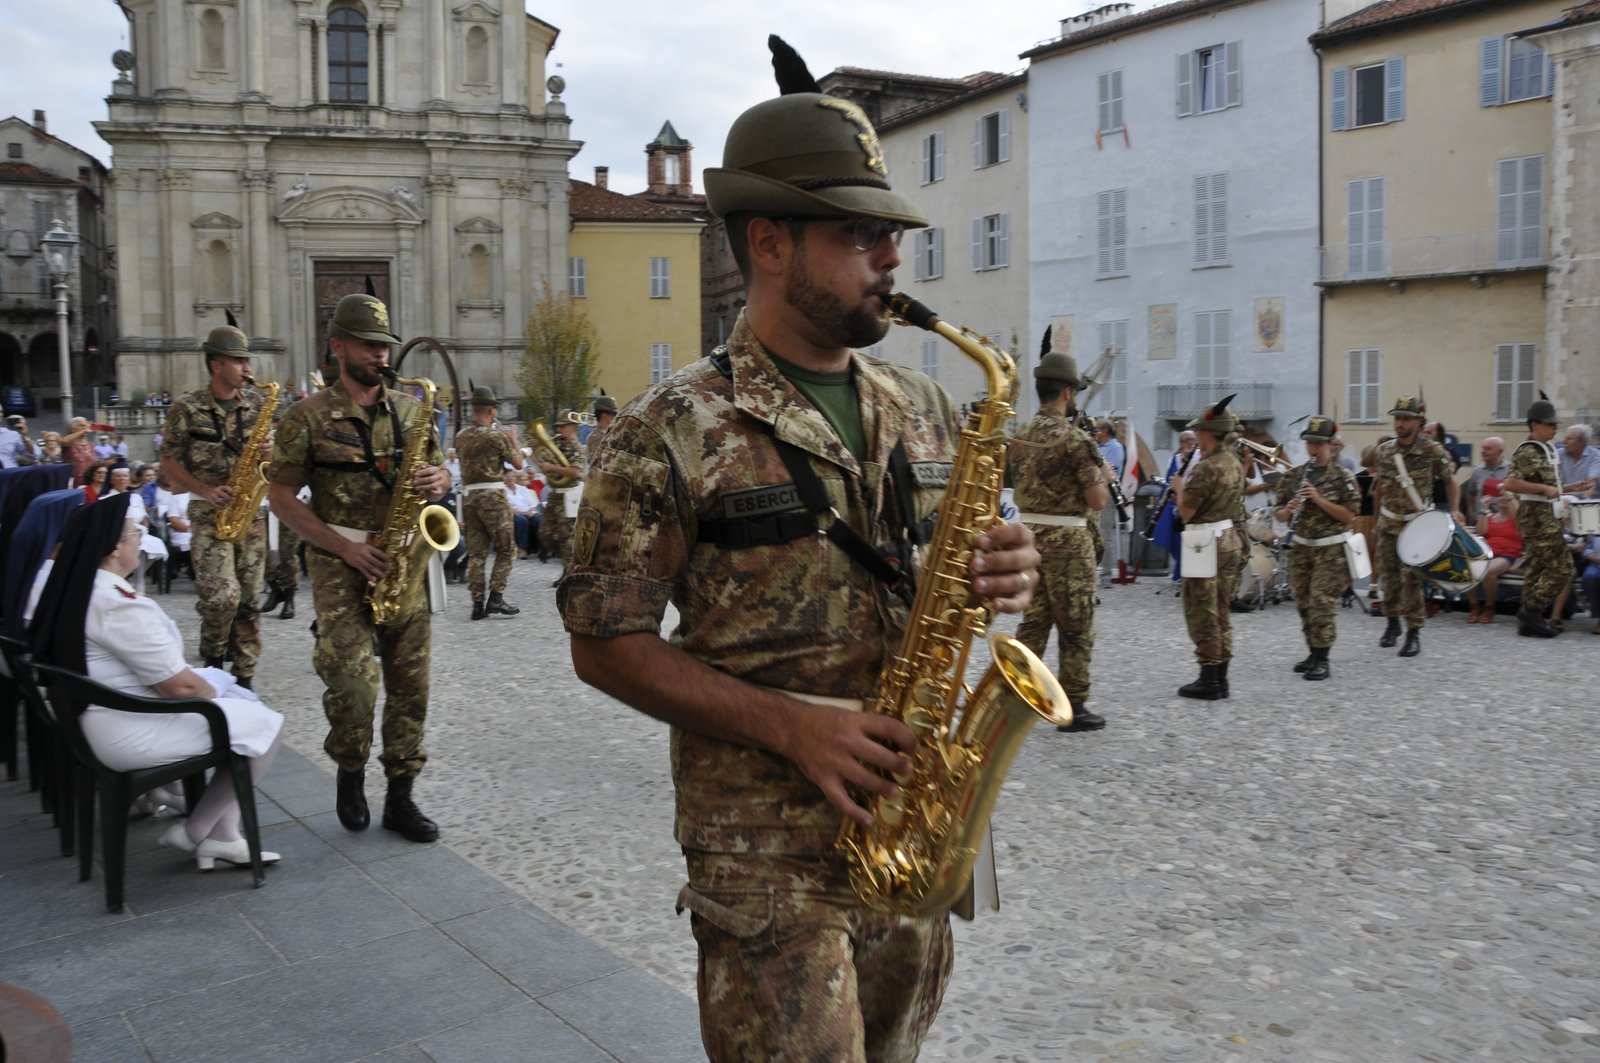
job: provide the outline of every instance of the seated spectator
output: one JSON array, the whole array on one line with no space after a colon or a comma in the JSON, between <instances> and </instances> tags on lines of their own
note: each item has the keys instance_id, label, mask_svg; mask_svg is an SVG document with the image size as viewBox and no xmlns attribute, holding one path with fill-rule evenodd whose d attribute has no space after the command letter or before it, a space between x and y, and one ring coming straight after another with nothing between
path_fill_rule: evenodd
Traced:
<instances>
[{"instance_id":1,"label":"seated spectator","mask_svg":"<svg viewBox=\"0 0 1600 1063\"><path fill-rule=\"evenodd\" d=\"M172 402L170 392L164 390L161 394L161 398L160 405L165 406L170 406Z\"/></svg>"},{"instance_id":2,"label":"seated spectator","mask_svg":"<svg viewBox=\"0 0 1600 1063\"><path fill-rule=\"evenodd\" d=\"M129 494L128 517L141 529L142 535L140 551L141 562L129 581L140 594L144 593L147 573L151 564L158 560L164 560L169 556L166 544L152 532L150 516L140 494L130 491L130 470L117 459L119 463L112 466L109 476L109 486L102 494L102 498L120 494Z\"/></svg>"},{"instance_id":3,"label":"seated spectator","mask_svg":"<svg viewBox=\"0 0 1600 1063\"><path fill-rule=\"evenodd\" d=\"M96 436L93 448L94 454L97 460L102 460L114 457L117 451L106 433L100 433Z\"/></svg>"},{"instance_id":4,"label":"seated spectator","mask_svg":"<svg viewBox=\"0 0 1600 1063\"><path fill-rule=\"evenodd\" d=\"M190 553L192 541L192 530L188 518L189 492L175 494L167 493L159 507L158 512L167 529L169 556L175 574L182 567L187 568L192 579L193 569Z\"/></svg>"},{"instance_id":5,"label":"seated spectator","mask_svg":"<svg viewBox=\"0 0 1600 1063\"><path fill-rule=\"evenodd\" d=\"M513 515L514 525L514 536L519 552L519 559L528 559L537 549L543 562L546 558L545 552L537 546L540 523L538 496L522 484L523 475L508 469L505 475L506 496Z\"/></svg>"},{"instance_id":6,"label":"seated spectator","mask_svg":"<svg viewBox=\"0 0 1600 1063\"><path fill-rule=\"evenodd\" d=\"M1513 495L1503 495L1497 512L1485 514L1478 519L1477 532L1488 544L1494 555L1488 562L1484 578L1480 584L1467 592L1467 598L1471 612L1467 622L1488 624L1495 621L1499 579L1505 572L1522 566L1523 540L1516 523L1517 501Z\"/></svg>"},{"instance_id":7,"label":"seated spectator","mask_svg":"<svg viewBox=\"0 0 1600 1063\"><path fill-rule=\"evenodd\" d=\"M1563 494L1572 494L1580 499L1600 497L1600 448L1592 445L1592 428L1586 423L1574 423L1566 429L1558 456Z\"/></svg>"},{"instance_id":8,"label":"seated spectator","mask_svg":"<svg viewBox=\"0 0 1600 1063\"><path fill-rule=\"evenodd\" d=\"M77 509L70 517L28 634L35 654L42 661L82 673L113 689L145 697L212 699L227 716L232 750L251 759L251 777L260 780L279 748L283 718L218 669L190 670L183 658L181 637L175 624L153 601L136 594L124 579L138 564L139 529L127 519L128 496L121 495ZM98 758L113 770L134 770L201 754L212 748L206 719L194 713L154 714L130 713L91 706L81 715L82 732ZM233 866L249 866L248 845L239 833L240 811L230 776L217 771L187 820L173 824L158 841L195 857L199 871L211 871L219 860ZM262 852L263 862L277 863L279 854Z\"/></svg>"},{"instance_id":9,"label":"seated spectator","mask_svg":"<svg viewBox=\"0 0 1600 1063\"><path fill-rule=\"evenodd\" d=\"M1492 511L1497 506L1502 483L1509 474L1509 464L1504 455L1504 441L1500 437L1491 436L1484 439L1479 446L1482 461L1474 467L1469 478L1462 484L1460 501L1463 515L1474 520Z\"/></svg>"},{"instance_id":10,"label":"seated spectator","mask_svg":"<svg viewBox=\"0 0 1600 1063\"><path fill-rule=\"evenodd\" d=\"M136 477L137 492L144 502L148 512L157 512L157 494L159 489L157 481L157 467L152 464L139 466Z\"/></svg>"},{"instance_id":11,"label":"seated spectator","mask_svg":"<svg viewBox=\"0 0 1600 1063\"><path fill-rule=\"evenodd\" d=\"M1591 618L1595 623L1591 634L1600 635L1600 535L1589 535L1583 538L1580 557L1581 570L1580 581Z\"/></svg>"},{"instance_id":12,"label":"seated spectator","mask_svg":"<svg viewBox=\"0 0 1600 1063\"><path fill-rule=\"evenodd\" d=\"M109 475L110 467L108 462L101 462L93 465L88 469L83 486L86 502L93 503L109 491Z\"/></svg>"}]
</instances>

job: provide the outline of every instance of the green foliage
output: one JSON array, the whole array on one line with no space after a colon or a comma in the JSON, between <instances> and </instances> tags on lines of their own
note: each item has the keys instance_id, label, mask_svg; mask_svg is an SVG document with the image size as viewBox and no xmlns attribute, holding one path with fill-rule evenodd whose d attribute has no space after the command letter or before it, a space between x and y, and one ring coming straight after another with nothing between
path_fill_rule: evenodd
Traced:
<instances>
[{"instance_id":1,"label":"green foliage","mask_svg":"<svg viewBox=\"0 0 1600 1063\"><path fill-rule=\"evenodd\" d=\"M525 331L525 350L516 376L523 397L520 402L526 420L543 419L550 426L564 409L586 409L588 398L597 380L599 351L594 325L565 292L554 292L547 280L541 295L528 318Z\"/></svg>"}]
</instances>

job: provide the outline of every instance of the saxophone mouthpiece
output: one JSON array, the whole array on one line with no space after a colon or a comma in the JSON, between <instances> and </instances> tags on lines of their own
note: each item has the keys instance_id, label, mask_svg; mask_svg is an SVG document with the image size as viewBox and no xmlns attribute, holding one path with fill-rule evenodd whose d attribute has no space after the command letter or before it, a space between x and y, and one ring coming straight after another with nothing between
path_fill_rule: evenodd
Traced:
<instances>
[{"instance_id":1,"label":"saxophone mouthpiece","mask_svg":"<svg viewBox=\"0 0 1600 1063\"><path fill-rule=\"evenodd\" d=\"M929 330L933 330L939 316L927 306L904 293L892 293L885 297L885 301L892 313L914 326Z\"/></svg>"},{"instance_id":2,"label":"saxophone mouthpiece","mask_svg":"<svg viewBox=\"0 0 1600 1063\"><path fill-rule=\"evenodd\" d=\"M392 366L386 363L376 365L376 370L387 379L391 381L395 380L398 375L397 370Z\"/></svg>"}]
</instances>

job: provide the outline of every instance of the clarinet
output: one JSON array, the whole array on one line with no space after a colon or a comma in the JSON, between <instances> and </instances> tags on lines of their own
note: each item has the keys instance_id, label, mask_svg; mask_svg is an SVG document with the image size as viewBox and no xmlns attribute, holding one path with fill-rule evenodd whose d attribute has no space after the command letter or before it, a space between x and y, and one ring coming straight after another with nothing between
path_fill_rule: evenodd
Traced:
<instances>
[{"instance_id":1,"label":"clarinet","mask_svg":"<svg viewBox=\"0 0 1600 1063\"><path fill-rule=\"evenodd\" d=\"M1131 519L1129 504L1118 478L1110 478L1108 485L1110 494L1120 523L1128 523ZM1078 426L1090 436L1092 442L1094 434L1094 420L1085 412L1074 410L1078 418Z\"/></svg>"},{"instance_id":2,"label":"clarinet","mask_svg":"<svg viewBox=\"0 0 1600 1063\"><path fill-rule=\"evenodd\" d=\"M1296 496L1302 496L1307 486L1313 486L1316 482L1310 475L1313 470L1319 468L1308 462L1303 468L1301 475L1301 481L1295 492ZM1296 526L1301 515L1310 503L1308 498L1300 497L1301 504L1292 514L1287 526L1287 535L1292 540Z\"/></svg>"},{"instance_id":3,"label":"clarinet","mask_svg":"<svg viewBox=\"0 0 1600 1063\"><path fill-rule=\"evenodd\" d=\"M1154 516L1150 521L1142 534L1147 542L1153 542L1156 528L1168 505L1173 502L1174 490L1173 483L1169 481L1155 507ZM1182 467L1176 474L1174 480L1185 479L1199 454L1198 446L1187 457Z\"/></svg>"}]
</instances>

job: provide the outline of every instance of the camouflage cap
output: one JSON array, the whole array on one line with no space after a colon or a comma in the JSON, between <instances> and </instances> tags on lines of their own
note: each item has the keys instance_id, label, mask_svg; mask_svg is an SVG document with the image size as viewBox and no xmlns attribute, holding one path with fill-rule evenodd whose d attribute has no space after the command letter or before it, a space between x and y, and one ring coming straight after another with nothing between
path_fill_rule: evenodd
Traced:
<instances>
[{"instance_id":1,"label":"camouflage cap","mask_svg":"<svg viewBox=\"0 0 1600 1063\"><path fill-rule=\"evenodd\" d=\"M473 407L487 406L498 406L499 401L492 387L485 385L473 387L470 403Z\"/></svg>"},{"instance_id":2,"label":"camouflage cap","mask_svg":"<svg viewBox=\"0 0 1600 1063\"><path fill-rule=\"evenodd\" d=\"M1034 379L1045 379L1058 381L1073 389L1078 389L1083 386L1075 359L1063 352L1051 352L1043 355L1038 366L1033 369Z\"/></svg>"},{"instance_id":3,"label":"camouflage cap","mask_svg":"<svg viewBox=\"0 0 1600 1063\"><path fill-rule=\"evenodd\" d=\"M602 395L594 400L593 407L593 411L596 415L603 413L615 413L619 410L616 401L610 395Z\"/></svg>"},{"instance_id":4,"label":"camouflage cap","mask_svg":"<svg viewBox=\"0 0 1600 1063\"><path fill-rule=\"evenodd\" d=\"M403 342L392 333L387 308L383 302L372 296L361 294L351 294L342 298L337 305L328 328L328 334L384 343L397 344Z\"/></svg>"},{"instance_id":5,"label":"camouflage cap","mask_svg":"<svg viewBox=\"0 0 1600 1063\"><path fill-rule=\"evenodd\" d=\"M1240 423L1236 414L1227 406L1235 396L1230 395L1207 407L1204 412L1186 425L1186 429L1209 432L1218 437L1239 429Z\"/></svg>"},{"instance_id":6,"label":"camouflage cap","mask_svg":"<svg viewBox=\"0 0 1600 1063\"><path fill-rule=\"evenodd\" d=\"M1553 425L1558 423L1556 410L1552 401L1542 398L1531 403L1527 410L1526 417L1527 421Z\"/></svg>"},{"instance_id":7,"label":"camouflage cap","mask_svg":"<svg viewBox=\"0 0 1600 1063\"><path fill-rule=\"evenodd\" d=\"M1389 412L1389 416L1401 416L1419 418L1423 417L1425 412L1425 406L1419 397L1403 395L1396 402L1394 406Z\"/></svg>"},{"instance_id":8,"label":"camouflage cap","mask_svg":"<svg viewBox=\"0 0 1600 1063\"><path fill-rule=\"evenodd\" d=\"M1338 425L1329 417L1318 415L1310 418L1306 427L1300 434L1301 440L1316 441L1330 441L1338 432Z\"/></svg>"},{"instance_id":9,"label":"camouflage cap","mask_svg":"<svg viewBox=\"0 0 1600 1063\"><path fill-rule=\"evenodd\" d=\"M208 355L248 359L250 355L248 338L243 331L236 327L224 325L211 330L202 345L202 352Z\"/></svg>"}]
</instances>

